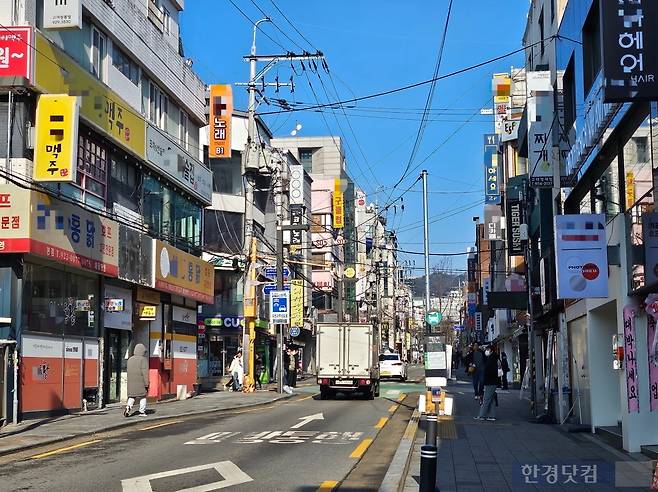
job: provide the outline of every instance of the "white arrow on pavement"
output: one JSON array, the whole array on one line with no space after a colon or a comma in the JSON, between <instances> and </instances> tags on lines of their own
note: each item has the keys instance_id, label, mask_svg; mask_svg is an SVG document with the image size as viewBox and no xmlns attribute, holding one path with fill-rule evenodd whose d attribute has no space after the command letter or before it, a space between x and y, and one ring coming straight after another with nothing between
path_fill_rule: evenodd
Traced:
<instances>
[{"instance_id":1,"label":"white arrow on pavement","mask_svg":"<svg viewBox=\"0 0 658 492\"><path fill-rule=\"evenodd\" d=\"M301 422L298 423L291 427L291 429L295 429L300 428L306 424L312 421L317 420L324 420L323 414L322 413L318 413L316 414L300 418Z\"/></svg>"}]
</instances>

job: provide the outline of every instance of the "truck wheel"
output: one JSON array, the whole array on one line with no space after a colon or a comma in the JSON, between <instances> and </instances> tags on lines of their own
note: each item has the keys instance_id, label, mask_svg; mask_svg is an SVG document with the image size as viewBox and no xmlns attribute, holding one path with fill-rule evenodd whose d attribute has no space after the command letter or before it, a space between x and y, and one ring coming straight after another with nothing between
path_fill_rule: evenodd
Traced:
<instances>
[{"instance_id":1,"label":"truck wheel","mask_svg":"<svg viewBox=\"0 0 658 492\"><path fill-rule=\"evenodd\" d=\"M375 395L374 392L374 388L370 387L367 391L365 391L364 395L366 400L374 400Z\"/></svg>"},{"instance_id":2,"label":"truck wheel","mask_svg":"<svg viewBox=\"0 0 658 492\"><path fill-rule=\"evenodd\" d=\"M323 400L328 400L330 397L331 396L329 390L321 390L320 393L320 399Z\"/></svg>"}]
</instances>

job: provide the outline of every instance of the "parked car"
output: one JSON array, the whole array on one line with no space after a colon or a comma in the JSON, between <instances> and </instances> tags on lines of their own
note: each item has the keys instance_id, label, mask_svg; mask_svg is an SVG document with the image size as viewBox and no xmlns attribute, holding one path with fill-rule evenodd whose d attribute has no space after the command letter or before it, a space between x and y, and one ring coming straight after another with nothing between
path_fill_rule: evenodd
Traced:
<instances>
[{"instance_id":1,"label":"parked car","mask_svg":"<svg viewBox=\"0 0 658 492\"><path fill-rule=\"evenodd\" d=\"M402 381L407 380L407 364L403 361L401 359L400 355L396 353L379 354L380 378L398 378Z\"/></svg>"}]
</instances>

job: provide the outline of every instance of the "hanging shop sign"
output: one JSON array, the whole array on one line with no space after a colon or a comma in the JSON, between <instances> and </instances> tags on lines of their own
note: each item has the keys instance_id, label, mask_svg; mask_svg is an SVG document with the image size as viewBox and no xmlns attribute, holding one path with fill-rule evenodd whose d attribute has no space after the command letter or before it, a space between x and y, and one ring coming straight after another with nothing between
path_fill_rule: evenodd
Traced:
<instances>
[{"instance_id":1,"label":"hanging shop sign","mask_svg":"<svg viewBox=\"0 0 658 492\"><path fill-rule=\"evenodd\" d=\"M138 316L140 320L155 320L157 313L157 305L151 305L138 303L137 308Z\"/></svg>"},{"instance_id":2,"label":"hanging shop sign","mask_svg":"<svg viewBox=\"0 0 658 492\"><path fill-rule=\"evenodd\" d=\"M507 250L508 256L524 256L524 248L521 236L521 225L523 221L523 213L521 200L508 198L507 201L506 216Z\"/></svg>"},{"instance_id":3,"label":"hanging shop sign","mask_svg":"<svg viewBox=\"0 0 658 492\"><path fill-rule=\"evenodd\" d=\"M620 0L600 2L601 14L600 38L602 47L602 63L604 82L604 102L626 102L638 99L650 99L654 100L658 98L658 33L654 27L658 21L658 6L654 0Z\"/></svg>"},{"instance_id":4,"label":"hanging shop sign","mask_svg":"<svg viewBox=\"0 0 658 492\"><path fill-rule=\"evenodd\" d=\"M164 243L156 239L155 246L155 258L156 262L155 275L155 289L179 295L205 303L209 304L213 303L214 295L214 269L213 265L199 258Z\"/></svg>"},{"instance_id":5,"label":"hanging shop sign","mask_svg":"<svg viewBox=\"0 0 658 492\"><path fill-rule=\"evenodd\" d=\"M118 251L118 223L90 212L78 206L52 198L48 195L11 185L0 185L0 253L28 253L44 257L50 260L113 277L117 277L118 269L117 259Z\"/></svg>"},{"instance_id":6,"label":"hanging shop sign","mask_svg":"<svg viewBox=\"0 0 658 492\"><path fill-rule=\"evenodd\" d=\"M133 314L133 299L131 290L122 288L115 286L106 284L104 290L104 298L105 314L103 318L105 328L110 328L126 330L132 330Z\"/></svg>"},{"instance_id":7,"label":"hanging shop sign","mask_svg":"<svg viewBox=\"0 0 658 492\"><path fill-rule=\"evenodd\" d=\"M210 85L209 123L209 158L231 158L231 121L233 108L232 85Z\"/></svg>"},{"instance_id":8,"label":"hanging shop sign","mask_svg":"<svg viewBox=\"0 0 658 492\"><path fill-rule=\"evenodd\" d=\"M605 226L605 216L601 214L573 214L555 216L555 232L557 287L557 299L604 298L608 297L608 275L607 248Z\"/></svg>"},{"instance_id":9,"label":"hanging shop sign","mask_svg":"<svg viewBox=\"0 0 658 492\"><path fill-rule=\"evenodd\" d=\"M33 177L36 182L76 182L78 141L79 97L57 94L59 95L41 95L38 99L36 114L36 139L34 149L34 160Z\"/></svg>"},{"instance_id":10,"label":"hanging shop sign","mask_svg":"<svg viewBox=\"0 0 658 492\"><path fill-rule=\"evenodd\" d=\"M530 122L528 130L528 165L530 169L530 185L533 187L552 187L554 178L553 173L553 153L551 140L552 122L543 120L541 121Z\"/></svg>"},{"instance_id":11,"label":"hanging shop sign","mask_svg":"<svg viewBox=\"0 0 658 492\"><path fill-rule=\"evenodd\" d=\"M49 29L82 28L82 0L45 0L43 3L43 29Z\"/></svg>"},{"instance_id":12,"label":"hanging shop sign","mask_svg":"<svg viewBox=\"0 0 658 492\"><path fill-rule=\"evenodd\" d=\"M484 134L484 144L485 196L485 204L498 204L500 201L500 172L498 148L498 135L494 134Z\"/></svg>"},{"instance_id":13,"label":"hanging shop sign","mask_svg":"<svg viewBox=\"0 0 658 492\"><path fill-rule=\"evenodd\" d=\"M335 190L333 194L333 229L344 228L344 199L343 192L339 190Z\"/></svg>"},{"instance_id":14,"label":"hanging shop sign","mask_svg":"<svg viewBox=\"0 0 658 492\"><path fill-rule=\"evenodd\" d=\"M33 75L33 31L32 27L26 26L10 26L8 27L3 27L0 33L0 86L29 85Z\"/></svg>"},{"instance_id":15,"label":"hanging shop sign","mask_svg":"<svg viewBox=\"0 0 658 492\"><path fill-rule=\"evenodd\" d=\"M245 321L243 317L235 317L223 316L219 315L214 317L204 319L204 325L210 327L240 328L243 328L245 325Z\"/></svg>"},{"instance_id":16,"label":"hanging shop sign","mask_svg":"<svg viewBox=\"0 0 658 492\"><path fill-rule=\"evenodd\" d=\"M627 304L623 309L624 331L624 361L626 380L628 409L629 413L639 413L639 400L638 385L637 364L635 319L636 315L636 307Z\"/></svg>"},{"instance_id":17,"label":"hanging shop sign","mask_svg":"<svg viewBox=\"0 0 658 492\"><path fill-rule=\"evenodd\" d=\"M290 205L304 205L304 194L305 178L303 165L298 164L290 165L290 174L289 195Z\"/></svg>"},{"instance_id":18,"label":"hanging shop sign","mask_svg":"<svg viewBox=\"0 0 658 492\"><path fill-rule=\"evenodd\" d=\"M172 306L172 321L187 324L192 324L196 325L197 319L196 311L190 309L177 306Z\"/></svg>"},{"instance_id":19,"label":"hanging shop sign","mask_svg":"<svg viewBox=\"0 0 658 492\"><path fill-rule=\"evenodd\" d=\"M157 170L162 171L177 184L207 205L212 202L212 173L202 162L194 158L174 141L173 137L153 125L148 124L146 128L146 151L147 161Z\"/></svg>"},{"instance_id":20,"label":"hanging shop sign","mask_svg":"<svg viewBox=\"0 0 658 492\"><path fill-rule=\"evenodd\" d=\"M658 213L653 212L642 214L642 225L643 241L645 257L644 265L645 285L651 285L658 282Z\"/></svg>"},{"instance_id":21,"label":"hanging shop sign","mask_svg":"<svg viewBox=\"0 0 658 492\"><path fill-rule=\"evenodd\" d=\"M485 231L487 241L488 240L497 240L501 241L503 239L501 221L502 223L502 212L499 205L484 205Z\"/></svg>"},{"instance_id":22,"label":"hanging shop sign","mask_svg":"<svg viewBox=\"0 0 658 492\"><path fill-rule=\"evenodd\" d=\"M80 97L80 116L119 145L145 160L145 145L146 123L143 117L126 102L43 36L36 32L35 43L35 68L34 85L44 93L76 95Z\"/></svg>"},{"instance_id":23,"label":"hanging shop sign","mask_svg":"<svg viewBox=\"0 0 658 492\"><path fill-rule=\"evenodd\" d=\"M648 362L649 376L649 393L650 411L658 410L658 332L657 328L658 306L658 295L654 294L650 294L645 301L647 316L648 314L647 335Z\"/></svg>"},{"instance_id":24,"label":"hanging shop sign","mask_svg":"<svg viewBox=\"0 0 658 492\"><path fill-rule=\"evenodd\" d=\"M303 280L297 279L295 280L291 280L290 299L290 326L301 328L304 324L304 284Z\"/></svg>"},{"instance_id":25,"label":"hanging shop sign","mask_svg":"<svg viewBox=\"0 0 658 492\"><path fill-rule=\"evenodd\" d=\"M506 142L516 140L518 139L518 132L519 126L521 119L519 118L515 119L503 118L501 125L501 132L500 137L502 142Z\"/></svg>"}]
</instances>

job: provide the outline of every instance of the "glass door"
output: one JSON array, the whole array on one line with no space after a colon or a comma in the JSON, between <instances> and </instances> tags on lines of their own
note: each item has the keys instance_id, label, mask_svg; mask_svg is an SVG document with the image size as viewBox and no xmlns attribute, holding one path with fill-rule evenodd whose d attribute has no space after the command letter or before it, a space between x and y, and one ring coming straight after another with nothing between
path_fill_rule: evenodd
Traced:
<instances>
[{"instance_id":1,"label":"glass door","mask_svg":"<svg viewBox=\"0 0 658 492\"><path fill-rule=\"evenodd\" d=\"M127 387L127 360L129 356L130 342L130 336L131 332L124 330L107 329L108 357L108 402L118 402L127 397L126 391Z\"/></svg>"}]
</instances>

